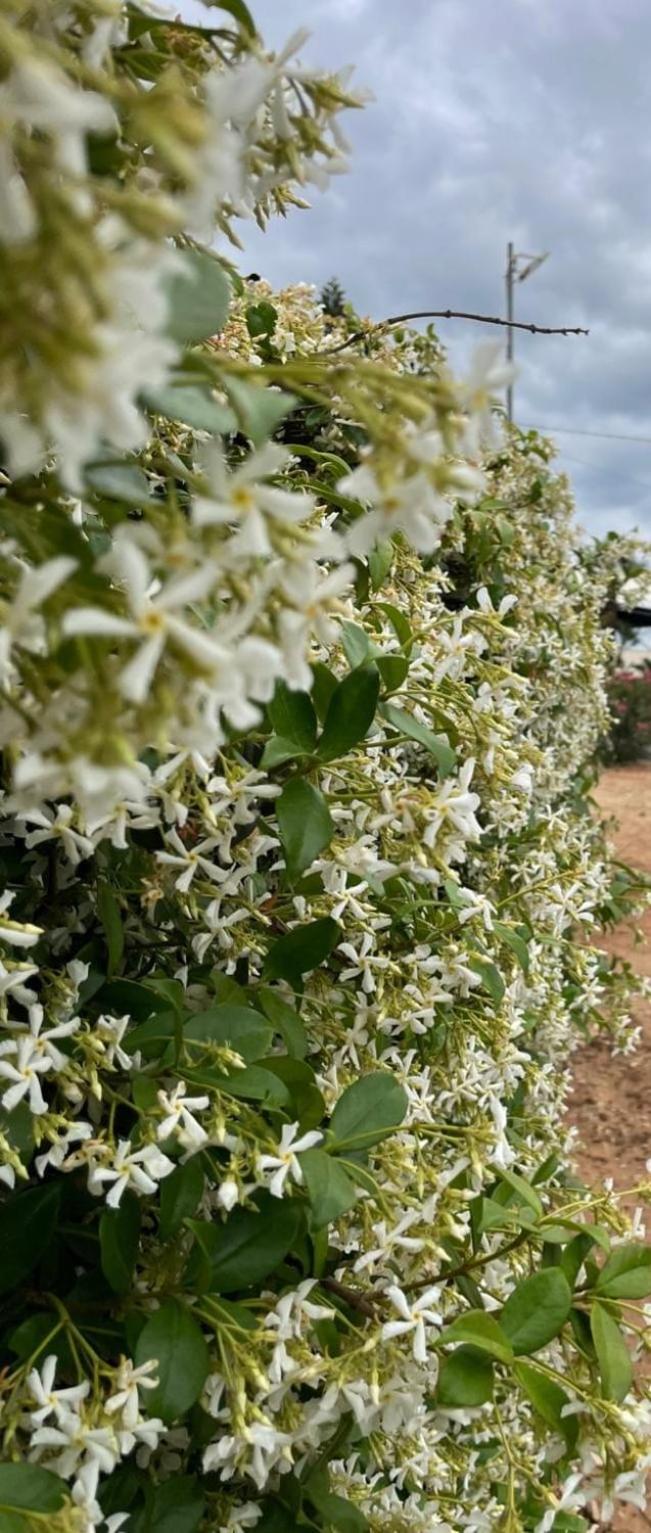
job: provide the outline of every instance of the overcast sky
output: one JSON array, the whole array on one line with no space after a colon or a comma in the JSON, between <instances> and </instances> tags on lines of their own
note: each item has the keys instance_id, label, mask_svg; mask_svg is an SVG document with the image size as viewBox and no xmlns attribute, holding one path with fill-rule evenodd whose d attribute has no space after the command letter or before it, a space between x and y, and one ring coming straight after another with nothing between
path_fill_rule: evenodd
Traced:
<instances>
[{"instance_id":1,"label":"overcast sky","mask_svg":"<svg viewBox=\"0 0 651 1533\"><path fill-rule=\"evenodd\" d=\"M362 112L346 114L345 124L352 146L351 172L314 197L311 209L271 223L265 236L244 224L242 271L256 270L277 286L301 279L319 284L336 273L356 308L377 318L402 310L449 307L504 314L505 243L512 238L518 251L551 252L544 266L516 290L516 317L544 324L588 325L589 338L515 337L520 374L516 384L516 419L522 424L568 429L557 437L561 462L573 479L580 520L589 531L638 527L651 537L651 413L649 409L651 290L651 135L649 131L649 59L651 55L651 4L644 0L314 0L252 0L257 23L271 46L278 46L301 24L312 28L304 61L333 68L355 62L357 81L376 97ZM453 365L462 368L469 343L496 331L446 321L439 326ZM179 0L185 14L207 14L196 0ZM646 438L641 443L614 439L577 433L603 433Z\"/></svg>"}]
</instances>

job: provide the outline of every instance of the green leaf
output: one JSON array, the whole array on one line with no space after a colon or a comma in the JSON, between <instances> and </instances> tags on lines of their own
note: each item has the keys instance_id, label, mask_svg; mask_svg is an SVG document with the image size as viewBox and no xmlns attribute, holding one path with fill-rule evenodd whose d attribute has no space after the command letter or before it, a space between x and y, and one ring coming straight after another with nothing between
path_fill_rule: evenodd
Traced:
<instances>
[{"instance_id":1,"label":"green leaf","mask_svg":"<svg viewBox=\"0 0 651 1533\"><path fill-rule=\"evenodd\" d=\"M161 1239L168 1240L178 1233L184 1221L194 1213L201 1198L204 1186L204 1175L199 1157L193 1156L164 1179L160 1186L160 1201L159 1228Z\"/></svg>"},{"instance_id":2,"label":"green leaf","mask_svg":"<svg viewBox=\"0 0 651 1533\"><path fill-rule=\"evenodd\" d=\"M176 272L167 285L168 313L166 332L173 339L183 344L195 343L219 334L226 323L231 297L231 285L221 264L214 256L203 250L188 248L182 252L183 269Z\"/></svg>"},{"instance_id":3,"label":"green leaf","mask_svg":"<svg viewBox=\"0 0 651 1533\"><path fill-rule=\"evenodd\" d=\"M321 791L302 778L293 778L286 784L275 805L281 841L289 877L295 879L308 869L319 854L329 843L334 833L335 827L326 801Z\"/></svg>"},{"instance_id":4,"label":"green leaf","mask_svg":"<svg viewBox=\"0 0 651 1533\"><path fill-rule=\"evenodd\" d=\"M122 462L99 462L86 465L84 472L85 480L91 489L102 496L130 504L140 504L151 499L149 482L143 470L135 464Z\"/></svg>"},{"instance_id":5,"label":"green leaf","mask_svg":"<svg viewBox=\"0 0 651 1533\"><path fill-rule=\"evenodd\" d=\"M380 679L376 668L363 667L353 671L338 684L330 700L317 750L318 757L327 761L345 755L364 738L374 718L378 696Z\"/></svg>"},{"instance_id":6,"label":"green leaf","mask_svg":"<svg viewBox=\"0 0 651 1533\"><path fill-rule=\"evenodd\" d=\"M336 676L323 662L315 662L311 668L313 676L312 698L319 721L324 721L331 701L338 684Z\"/></svg>"},{"instance_id":7,"label":"green leaf","mask_svg":"<svg viewBox=\"0 0 651 1533\"><path fill-rule=\"evenodd\" d=\"M299 757L309 754L300 747L292 740L284 736L274 735L266 742L260 762L261 769L270 771Z\"/></svg>"},{"instance_id":8,"label":"green leaf","mask_svg":"<svg viewBox=\"0 0 651 1533\"><path fill-rule=\"evenodd\" d=\"M253 1064L240 1069L236 1069L229 1075L224 1075L210 1068L199 1067L195 1069L186 1069L185 1074L188 1081L200 1087L218 1090L236 1098L264 1102L273 1107L285 1108L289 1104L290 1096L283 1082L273 1073L260 1064Z\"/></svg>"},{"instance_id":9,"label":"green leaf","mask_svg":"<svg viewBox=\"0 0 651 1533\"><path fill-rule=\"evenodd\" d=\"M500 1005L505 993L505 985L502 976L494 963L479 957L471 957L468 962L471 969L480 976L483 985L496 1005Z\"/></svg>"},{"instance_id":10,"label":"green leaf","mask_svg":"<svg viewBox=\"0 0 651 1533\"><path fill-rule=\"evenodd\" d=\"M573 1289L584 1261L593 1244L593 1238L587 1231L576 1235L568 1242L561 1254L560 1264L570 1286Z\"/></svg>"},{"instance_id":11,"label":"green leaf","mask_svg":"<svg viewBox=\"0 0 651 1533\"><path fill-rule=\"evenodd\" d=\"M265 960L263 974L265 979L286 979L291 985L299 982L303 974L316 968L326 959L341 937L341 929L338 923L328 916L297 927L276 941L269 951Z\"/></svg>"},{"instance_id":12,"label":"green leaf","mask_svg":"<svg viewBox=\"0 0 651 1533\"><path fill-rule=\"evenodd\" d=\"M311 1225L313 1230L319 1230L349 1210L357 1200L357 1189L346 1172L334 1158L321 1149L315 1148L303 1152L298 1158L300 1163L311 1208Z\"/></svg>"},{"instance_id":13,"label":"green leaf","mask_svg":"<svg viewBox=\"0 0 651 1533\"><path fill-rule=\"evenodd\" d=\"M186 1023L183 1030L184 1039L194 1043L228 1045L247 1062L261 1059L268 1051L272 1042L273 1033L268 1021L256 1011L243 1006L222 1004L193 1014ZM197 1057L197 1050L193 1049L191 1053L193 1060Z\"/></svg>"},{"instance_id":14,"label":"green leaf","mask_svg":"<svg viewBox=\"0 0 651 1533\"><path fill-rule=\"evenodd\" d=\"M291 1057L301 1060L305 1058L308 1050L308 1041L302 1021L295 1011L273 990L267 987L261 987L257 994L257 998L262 1009L276 1031L280 1034Z\"/></svg>"},{"instance_id":15,"label":"green leaf","mask_svg":"<svg viewBox=\"0 0 651 1533\"><path fill-rule=\"evenodd\" d=\"M0 1293L5 1293L17 1286L32 1271L51 1243L56 1227L61 1186L59 1182L49 1182L42 1186L33 1187L12 1197L0 1209Z\"/></svg>"},{"instance_id":16,"label":"green leaf","mask_svg":"<svg viewBox=\"0 0 651 1533\"><path fill-rule=\"evenodd\" d=\"M257 1195L257 1209L240 1207L235 1209L223 1223L205 1223L189 1219L188 1223L210 1267L209 1288L213 1291L226 1294L256 1285L270 1274L284 1259L296 1240L301 1220L300 1208L295 1200L273 1198L270 1194L263 1192Z\"/></svg>"},{"instance_id":17,"label":"green leaf","mask_svg":"<svg viewBox=\"0 0 651 1533\"><path fill-rule=\"evenodd\" d=\"M136 1022L143 1022L154 1014L169 1013L169 1000L157 994L146 985L131 980L115 979L103 986L96 999L102 1010L117 1015L127 1015Z\"/></svg>"},{"instance_id":18,"label":"green leaf","mask_svg":"<svg viewBox=\"0 0 651 1533\"><path fill-rule=\"evenodd\" d=\"M510 1362L514 1355L512 1347L494 1316L482 1310L473 1310L459 1316L450 1326L445 1328L440 1338L441 1343L462 1341L488 1353L500 1361L506 1363Z\"/></svg>"},{"instance_id":19,"label":"green leaf","mask_svg":"<svg viewBox=\"0 0 651 1533\"><path fill-rule=\"evenodd\" d=\"M224 376L223 387L230 400L241 430L252 442L255 447L259 447L268 439L297 402L295 396L232 376Z\"/></svg>"},{"instance_id":20,"label":"green leaf","mask_svg":"<svg viewBox=\"0 0 651 1533\"><path fill-rule=\"evenodd\" d=\"M631 1357L623 1335L616 1321L605 1307L599 1302L595 1302L592 1307L590 1321L592 1337L596 1352L604 1397L620 1403L632 1387L633 1371Z\"/></svg>"},{"instance_id":21,"label":"green leaf","mask_svg":"<svg viewBox=\"0 0 651 1533\"><path fill-rule=\"evenodd\" d=\"M502 1182L506 1183L517 1195L519 1199L532 1209L538 1217L542 1217L544 1213L542 1201L533 1186L523 1177L509 1168L501 1167L498 1174Z\"/></svg>"},{"instance_id":22,"label":"green leaf","mask_svg":"<svg viewBox=\"0 0 651 1533\"><path fill-rule=\"evenodd\" d=\"M296 744L301 750L309 753L315 747L317 732L317 718L311 698L307 692L290 690L284 682L280 681L276 684L274 696L267 706L267 712L274 729L278 735Z\"/></svg>"},{"instance_id":23,"label":"green leaf","mask_svg":"<svg viewBox=\"0 0 651 1533\"><path fill-rule=\"evenodd\" d=\"M509 1339L516 1354L531 1354L548 1344L560 1331L568 1318L571 1305L571 1292L565 1276L559 1267L548 1267L521 1281L507 1300L499 1317L501 1326Z\"/></svg>"},{"instance_id":24,"label":"green leaf","mask_svg":"<svg viewBox=\"0 0 651 1533\"><path fill-rule=\"evenodd\" d=\"M243 30L252 36L256 35L255 23L249 10L243 0L204 0L204 4L214 6L229 13Z\"/></svg>"},{"instance_id":25,"label":"green leaf","mask_svg":"<svg viewBox=\"0 0 651 1533\"><path fill-rule=\"evenodd\" d=\"M6 1463L0 1466L0 1518L3 1514L32 1512L41 1514L58 1512L64 1505L69 1495L69 1487L59 1476L39 1466L26 1463Z\"/></svg>"},{"instance_id":26,"label":"green leaf","mask_svg":"<svg viewBox=\"0 0 651 1533\"><path fill-rule=\"evenodd\" d=\"M412 714L388 702L382 702L380 709L381 716L399 733L413 739L425 747L435 759L441 776L446 777L454 771L457 765L456 753L443 736L438 735L427 726L416 720Z\"/></svg>"},{"instance_id":27,"label":"green leaf","mask_svg":"<svg viewBox=\"0 0 651 1533\"><path fill-rule=\"evenodd\" d=\"M154 389L148 388L143 394L143 401L148 412L181 422L197 430L203 430L216 434L234 432L237 428L237 418L232 410L217 402L209 388L198 385L169 383Z\"/></svg>"},{"instance_id":28,"label":"green leaf","mask_svg":"<svg viewBox=\"0 0 651 1533\"><path fill-rule=\"evenodd\" d=\"M140 1200L127 1190L123 1195L117 1210L106 1209L101 1216L99 1229L100 1235L101 1268L112 1289L118 1294L127 1294L131 1288L138 1250L141 1219Z\"/></svg>"},{"instance_id":29,"label":"green leaf","mask_svg":"<svg viewBox=\"0 0 651 1533\"><path fill-rule=\"evenodd\" d=\"M120 967L124 949L124 932L119 902L112 888L103 881L99 881L97 892L97 910L105 935L108 954L108 974L111 978Z\"/></svg>"},{"instance_id":30,"label":"green leaf","mask_svg":"<svg viewBox=\"0 0 651 1533\"><path fill-rule=\"evenodd\" d=\"M151 1016L133 1029L128 1031L124 1044L125 1049L132 1054L139 1052L145 1060L160 1058L176 1036L178 1021L175 1013L169 1010Z\"/></svg>"},{"instance_id":31,"label":"green leaf","mask_svg":"<svg viewBox=\"0 0 651 1533\"><path fill-rule=\"evenodd\" d=\"M156 1375L159 1380L155 1388L147 1392L148 1412L161 1417L167 1425L186 1413L199 1397L210 1367L209 1353L202 1331L188 1308L177 1299L167 1299L146 1323L139 1335L135 1351L135 1359L138 1366L152 1359L157 1359Z\"/></svg>"},{"instance_id":32,"label":"green leaf","mask_svg":"<svg viewBox=\"0 0 651 1533\"><path fill-rule=\"evenodd\" d=\"M28 1160L34 1147L34 1119L25 1101L20 1101L10 1113L0 1107L0 1133L4 1134L13 1148L17 1150L23 1160Z\"/></svg>"},{"instance_id":33,"label":"green leaf","mask_svg":"<svg viewBox=\"0 0 651 1533\"><path fill-rule=\"evenodd\" d=\"M365 663L373 652L373 646L367 633L363 628L351 621L347 620L341 623L341 632L343 648L351 670Z\"/></svg>"},{"instance_id":34,"label":"green leaf","mask_svg":"<svg viewBox=\"0 0 651 1533\"><path fill-rule=\"evenodd\" d=\"M472 1346L461 1346L442 1361L439 1373L436 1392L438 1404L449 1408L476 1407L492 1399L493 1393L493 1363L485 1353Z\"/></svg>"},{"instance_id":35,"label":"green leaf","mask_svg":"<svg viewBox=\"0 0 651 1533\"><path fill-rule=\"evenodd\" d=\"M503 943L509 947L514 954L520 967L526 975L529 971L529 954L527 942L522 935L505 924L497 921L494 924L494 931L496 935Z\"/></svg>"},{"instance_id":36,"label":"green leaf","mask_svg":"<svg viewBox=\"0 0 651 1533\"><path fill-rule=\"evenodd\" d=\"M395 549L391 540L387 539L378 543L368 556L368 563L371 587L375 591L382 586L392 566Z\"/></svg>"},{"instance_id":37,"label":"green leaf","mask_svg":"<svg viewBox=\"0 0 651 1533\"><path fill-rule=\"evenodd\" d=\"M270 337L275 332L278 316L278 312L274 305L266 301L262 301L247 306L245 316L248 332L252 339L262 336Z\"/></svg>"},{"instance_id":38,"label":"green leaf","mask_svg":"<svg viewBox=\"0 0 651 1533\"><path fill-rule=\"evenodd\" d=\"M601 1296L616 1299L636 1299L648 1297L651 1292L651 1247L640 1243L629 1243L615 1248L600 1271L595 1287L595 1292Z\"/></svg>"},{"instance_id":39,"label":"green leaf","mask_svg":"<svg viewBox=\"0 0 651 1533\"><path fill-rule=\"evenodd\" d=\"M335 1529L339 1533L363 1533L368 1526L366 1518L359 1508L345 1498L330 1491L327 1473L314 1473L305 1484L305 1495L319 1513L325 1527Z\"/></svg>"},{"instance_id":40,"label":"green leaf","mask_svg":"<svg viewBox=\"0 0 651 1533\"><path fill-rule=\"evenodd\" d=\"M314 1070L304 1061L284 1055L272 1055L264 1061L265 1069L277 1075L288 1089L290 1099L289 1110L291 1114L299 1123L302 1133L321 1124L326 1114L325 1101L315 1082Z\"/></svg>"},{"instance_id":41,"label":"green leaf","mask_svg":"<svg viewBox=\"0 0 651 1533\"><path fill-rule=\"evenodd\" d=\"M156 1486L148 1502L142 1533L195 1533L203 1515L205 1506L205 1497L195 1476L175 1476Z\"/></svg>"},{"instance_id":42,"label":"green leaf","mask_svg":"<svg viewBox=\"0 0 651 1533\"><path fill-rule=\"evenodd\" d=\"M384 688L387 693L395 691L401 687L408 673L410 663L406 656L398 654L378 654L375 659L375 663L379 672Z\"/></svg>"},{"instance_id":43,"label":"green leaf","mask_svg":"<svg viewBox=\"0 0 651 1533\"><path fill-rule=\"evenodd\" d=\"M542 1374L537 1367L520 1362L514 1365L513 1372L520 1386L537 1413L546 1424L565 1439L569 1452L574 1446L578 1433L578 1424L575 1416L562 1416L563 1409L570 1403L568 1395L559 1385Z\"/></svg>"},{"instance_id":44,"label":"green leaf","mask_svg":"<svg viewBox=\"0 0 651 1533\"><path fill-rule=\"evenodd\" d=\"M362 1077L346 1089L335 1105L330 1124L330 1133L338 1148L366 1148L380 1141L400 1125L406 1113L408 1103L405 1091L393 1076L384 1072L373 1072Z\"/></svg>"}]
</instances>

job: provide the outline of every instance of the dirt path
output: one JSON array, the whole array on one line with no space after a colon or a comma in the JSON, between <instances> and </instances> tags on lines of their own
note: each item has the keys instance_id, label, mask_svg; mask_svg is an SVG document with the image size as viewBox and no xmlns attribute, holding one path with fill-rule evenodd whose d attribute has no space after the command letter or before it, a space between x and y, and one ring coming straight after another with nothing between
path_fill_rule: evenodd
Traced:
<instances>
[{"instance_id":1,"label":"dirt path","mask_svg":"<svg viewBox=\"0 0 651 1533\"><path fill-rule=\"evenodd\" d=\"M614 1058L607 1043L593 1042L575 1055L575 1088L570 1115L579 1130L583 1148L577 1160L588 1181L610 1176L621 1189L645 1176L645 1163L651 1154L651 1002L644 1000L635 1004L634 1014L643 1031L639 1046L634 1056ZM613 832L613 840L621 859L651 875L651 765L612 768L603 775L595 796L605 816L616 815L619 823ZM632 931L625 926L602 940L605 948L629 960L640 974L651 977L651 910L638 922L647 939L646 945L636 945Z\"/></svg>"},{"instance_id":2,"label":"dirt path","mask_svg":"<svg viewBox=\"0 0 651 1533\"><path fill-rule=\"evenodd\" d=\"M643 1031L635 1056L614 1059L607 1044L595 1041L576 1053L574 1067L574 1090L569 1117L579 1130L581 1147L576 1160L586 1181L594 1182L610 1176L619 1188L631 1186L645 1176L645 1163L651 1155L651 1001L642 1000L633 1007L634 1016ZM616 816L619 825L613 828L612 839L621 859L651 875L651 764L612 768L604 773L595 796L605 817ZM637 945L631 930L623 926L602 941L607 950L629 960L640 975L651 976L651 910L638 922L646 937L646 945ZM631 1508L621 1511L611 1525L615 1533L649 1533L651 1514L642 1515ZM651 1240L651 1220L647 1226L647 1238Z\"/></svg>"}]
</instances>

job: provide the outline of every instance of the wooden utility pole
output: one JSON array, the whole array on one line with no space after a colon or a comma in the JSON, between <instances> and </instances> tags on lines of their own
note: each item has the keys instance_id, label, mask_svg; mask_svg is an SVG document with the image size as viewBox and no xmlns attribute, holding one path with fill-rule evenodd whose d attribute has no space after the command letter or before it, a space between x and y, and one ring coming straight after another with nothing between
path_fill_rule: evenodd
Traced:
<instances>
[{"instance_id":1,"label":"wooden utility pole","mask_svg":"<svg viewBox=\"0 0 651 1533\"><path fill-rule=\"evenodd\" d=\"M506 354L507 362L512 366L514 357L514 285L516 281L522 282L537 269L547 258L548 252L538 255L515 251L513 242L508 242L507 247L506 288L506 309L507 329ZM513 422L513 382L507 384L506 403L507 420Z\"/></svg>"}]
</instances>

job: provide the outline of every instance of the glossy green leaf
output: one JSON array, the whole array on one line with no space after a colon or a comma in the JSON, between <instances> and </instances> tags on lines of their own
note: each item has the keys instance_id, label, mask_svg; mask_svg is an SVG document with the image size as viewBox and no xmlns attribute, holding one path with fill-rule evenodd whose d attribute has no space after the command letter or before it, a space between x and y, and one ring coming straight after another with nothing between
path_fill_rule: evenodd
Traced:
<instances>
[{"instance_id":1,"label":"glossy green leaf","mask_svg":"<svg viewBox=\"0 0 651 1533\"><path fill-rule=\"evenodd\" d=\"M483 985L497 1006L501 1003L505 993L505 985L502 977L494 962L478 957L471 957L468 961L469 967L480 976Z\"/></svg>"},{"instance_id":2,"label":"glossy green leaf","mask_svg":"<svg viewBox=\"0 0 651 1533\"><path fill-rule=\"evenodd\" d=\"M397 732L414 740L425 747L436 761L440 775L445 778L454 771L457 765L456 753L443 736L437 734L426 725L415 719L411 713L389 702L383 702L380 709L381 715Z\"/></svg>"},{"instance_id":3,"label":"glossy green leaf","mask_svg":"<svg viewBox=\"0 0 651 1533\"><path fill-rule=\"evenodd\" d=\"M385 1137L401 1124L407 1109L407 1097L403 1088L393 1076L384 1072L373 1072L359 1079L346 1089L335 1105L330 1124L330 1133L338 1148L367 1148Z\"/></svg>"},{"instance_id":4,"label":"glossy green leaf","mask_svg":"<svg viewBox=\"0 0 651 1533\"><path fill-rule=\"evenodd\" d=\"M563 1410L570 1402L567 1393L555 1381L548 1378L536 1367L519 1361L514 1366L513 1372L520 1386L537 1413L546 1424L565 1439L568 1450L572 1451L578 1434L578 1423L575 1415L563 1416Z\"/></svg>"},{"instance_id":5,"label":"glossy green leaf","mask_svg":"<svg viewBox=\"0 0 651 1533\"><path fill-rule=\"evenodd\" d=\"M341 929L338 923L328 916L296 927L282 937L271 947L264 964L263 975L265 979L286 979L290 984L299 982L302 975L318 967L328 956L341 937Z\"/></svg>"},{"instance_id":6,"label":"glossy green leaf","mask_svg":"<svg viewBox=\"0 0 651 1533\"><path fill-rule=\"evenodd\" d=\"M341 622L341 632L343 648L350 668L354 669L368 660L373 651L373 647L370 638L365 629L350 620Z\"/></svg>"},{"instance_id":7,"label":"glossy green leaf","mask_svg":"<svg viewBox=\"0 0 651 1533\"><path fill-rule=\"evenodd\" d=\"M210 1367L209 1353L202 1331L187 1306L175 1299L167 1299L145 1324L139 1335L136 1347L135 1359L138 1366L152 1359L157 1361L156 1375L158 1382L155 1388L147 1392L147 1406L149 1415L158 1415L168 1424L183 1416L199 1397Z\"/></svg>"},{"instance_id":8,"label":"glossy green leaf","mask_svg":"<svg viewBox=\"0 0 651 1533\"><path fill-rule=\"evenodd\" d=\"M266 301L247 305L245 313L246 324L250 336L254 339L262 336L271 337L276 329L278 312L274 305Z\"/></svg>"},{"instance_id":9,"label":"glossy green leaf","mask_svg":"<svg viewBox=\"0 0 651 1533\"><path fill-rule=\"evenodd\" d=\"M285 1108L289 1105L290 1097L284 1083L262 1063L248 1065L240 1069L235 1069L227 1075L209 1067L199 1066L193 1069L186 1069L184 1073L188 1082L200 1088L217 1089L235 1098L262 1102L273 1107Z\"/></svg>"},{"instance_id":10,"label":"glossy green leaf","mask_svg":"<svg viewBox=\"0 0 651 1533\"><path fill-rule=\"evenodd\" d=\"M57 1475L41 1466L25 1462L21 1463L5 1463L0 1466L0 1528L3 1514L35 1512L39 1514L56 1513L63 1507L70 1494L69 1486Z\"/></svg>"},{"instance_id":11,"label":"glossy green leaf","mask_svg":"<svg viewBox=\"0 0 651 1533\"><path fill-rule=\"evenodd\" d=\"M301 1220L300 1208L295 1200L274 1198L263 1191L256 1196L257 1208L237 1207L224 1222L204 1223L190 1219L189 1225L209 1264L209 1286L211 1291L226 1294L253 1286L269 1275L284 1259L296 1240Z\"/></svg>"},{"instance_id":12,"label":"glossy green leaf","mask_svg":"<svg viewBox=\"0 0 651 1533\"><path fill-rule=\"evenodd\" d=\"M522 1280L507 1300L499 1317L500 1324L511 1343L516 1354L532 1354L547 1344L559 1333L569 1316L571 1304L571 1291L564 1275L559 1267L548 1267Z\"/></svg>"},{"instance_id":13,"label":"glossy green leaf","mask_svg":"<svg viewBox=\"0 0 651 1533\"><path fill-rule=\"evenodd\" d=\"M494 931L496 935L503 943L509 947L514 954L520 967L526 975L529 971L529 952L527 943L522 934L503 923L495 921L494 926Z\"/></svg>"},{"instance_id":14,"label":"glossy green leaf","mask_svg":"<svg viewBox=\"0 0 651 1533\"><path fill-rule=\"evenodd\" d=\"M317 752L320 758L327 761L345 755L364 738L374 718L379 690L379 674L375 668L363 667L353 671L338 684L329 703Z\"/></svg>"},{"instance_id":15,"label":"glossy green leaf","mask_svg":"<svg viewBox=\"0 0 651 1533\"><path fill-rule=\"evenodd\" d=\"M267 987L262 987L257 993L257 999L262 1009L274 1028L282 1037L289 1055L300 1060L304 1058L308 1050L308 1041L303 1023L297 1013L282 998L277 992Z\"/></svg>"},{"instance_id":16,"label":"glossy green leaf","mask_svg":"<svg viewBox=\"0 0 651 1533\"><path fill-rule=\"evenodd\" d=\"M600 1271L595 1287L596 1293L603 1297L618 1299L639 1299L648 1297L651 1293L651 1247L641 1243L629 1243L615 1247Z\"/></svg>"},{"instance_id":17,"label":"glossy green leaf","mask_svg":"<svg viewBox=\"0 0 651 1533\"><path fill-rule=\"evenodd\" d=\"M436 1390L437 1404L451 1408L461 1408L478 1407L493 1398L493 1363L489 1356L475 1347L463 1345L445 1357L441 1363Z\"/></svg>"},{"instance_id":18,"label":"glossy green leaf","mask_svg":"<svg viewBox=\"0 0 651 1533\"><path fill-rule=\"evenodd\" d=\"M266 742L260 762L262 770L270 771L291 761L296 760L309 753L304 750L288 737L278 735L274 735Z\"/></svg>"},{"instance_id":19,"label":"glossy green leaf","mask_svg":"<svg viewBox=\"0 0 651 1533\"><path fill-rule=\"evenodd\" d=\"M43 1185L32 1187L15 1195L0 1208L0 1293L6 1293L17 1285L30 1273L47 1250L55 1232L61 1187L59 1182L49 1182Z\"/></svg>"},{"instance_id":20,"label":"glossy green leaf","mask_svg":"<svg viewBox=\"0 0 651 1533\"><path fill-rule=\"evenodd\" d=\"M315 747L317 732L317 718L311 698L306 692L292 690L280 680L276 685L274 696L267 706L267 710L270 720L277 735L293 742L304 751L309 752Z\"/></svg>"},{"instance_id":21,"label":"glossy green leaf","mask_svg":"<svg viewBox=\"0 0 651 1533\"><path fill-rule=\"evenodd\" d=\"M204 1186L204 1173L199 1156L194 1156L179 1166L160 1183L160 1200L159 1227L161 1238L166 1241L177 1234L185 1220L195 1212L202 1195Z\"/></svg>"},{"instance_id":22,"label":"glossy green leaf","mask_svg":"<svg viewBox=\"0 0 651 1533\"><path fill-rule=\"evenodd\" d=\"M532 1184L510 1168L501 1167L499 1171L500 1179L510 1187L520 1200L530 1207L538 1217L542 1217L544 1212L542 1201Z\"/></svg>"},{"instance_id":23,"label":"glossy green leaf","mask_svg":"<svg viewBox=\"0 0 651 1533\"><path fill-rule=\"evenodd\" d=\"M319 1230L349 1210L357 1200L357 1189L347 1173L332 1156L317 1147L303 1152L299 1157L305 1185L311 1208L311 1228Z\"/></svg>"},{"instance_id":24,"label":"glossy green leaf","mask_svg":"<svg viewBox=\"0 0 651 1533\"><path fill-rule=\"evenodd\" d=\"M490 1354L501 1362L508 1363L514 1358L513 1347L493 1315L483 1310L473 1310L461 1315L449 1326L445 1328L440 1338L441 1343L464 1342Z\"/></svg>"},{"instance_id":25,"label":"glossy green leaf","mask_svg":"<svg viewBox=\"0 0 651 1533\"><path fill-rule=\"evenodd\" d=\"M196 1476L175 1475L155 1486L147 1504L141 1533L196 1533L205 1509L205 1497L200 1484Z\"/></svg>"},{"instance_id":26,"label":"glossy green leaf","mask_svg":"<svg viewBox=\"0 0 651 1533\"><path fill-rule=\"evenodd\" d=\"M183 1038L191 1044L212 1044L230 1047L246 1061L259 1060L267 1053L271 1045L273 1034L268 1021L256 1011L239 1005L220 1004L192 1014L183 1029ZM195 1065L198 1057L198 1049L190 1048L190 1055Z\"/></svg>"},{"instance_id":27,"label":"glossy green leaf","mask_svg":"<svg viewBox=\"0 0 651 1533\"><path fill-rule=\"evenodd\" d=\"M127 1294L132 1286L134 1268L138 1252L141 1218L140 1200L127 1190L123 1194L118 1209L105 1209L100 1218L100 1245L102 1270L112 1289L118 1294Z\"/></svg>"},{"instance_id":28,"label":"glossy green leaf","mask_svg":"<svg viewBox=\"0 0 651 1533\"><path fill-rule=\"evenodd\" d=\"M335 827L326 801L321 791L302 778L293 778L285 786L275 805L281 841L290 878L297 878L308 869L319 854L330 843Z\"/></svg>"},{"instance_id":29,"label":"glossy green leaf","mask_svg":"<svg viewBox=\"0 0 651 1533\"><path fill-rule=\"evenodd\" d=\"M603 1394L605 1398L620 1402L625 1398L631 1387L633 1379L633 1370L631 1358L626 1342L617 1322L605 1307L597 1301L593 1304L590 1319L591 1331L599 1367Z\"/></svg>"}]
</instances>

